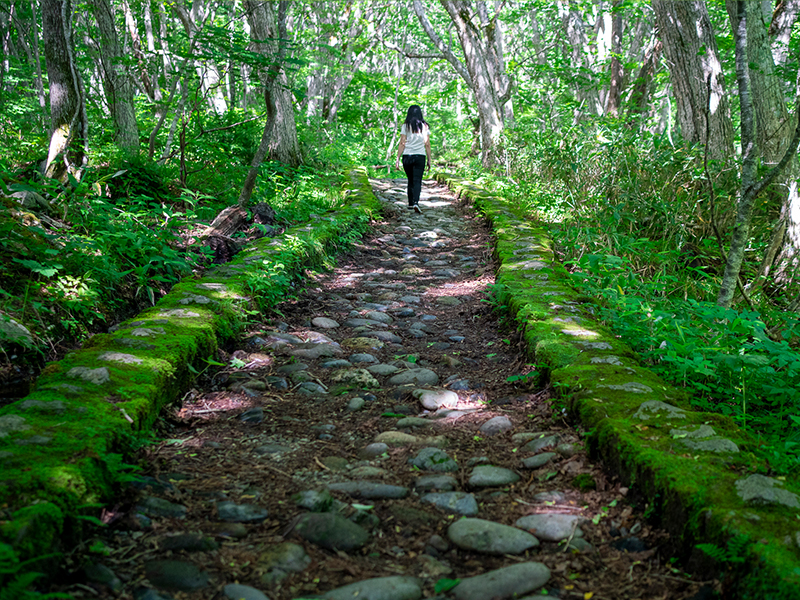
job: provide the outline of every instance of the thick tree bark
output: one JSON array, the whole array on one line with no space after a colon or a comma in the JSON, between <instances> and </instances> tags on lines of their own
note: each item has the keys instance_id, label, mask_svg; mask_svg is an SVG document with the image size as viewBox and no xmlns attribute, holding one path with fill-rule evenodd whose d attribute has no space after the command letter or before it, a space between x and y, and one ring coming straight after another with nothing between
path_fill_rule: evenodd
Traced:
<instances>
[{"instance_id":1,"label":"thick tree bark","mask_svg":"<svg viewBox=\"0 0 800 600\"><path fill-rule=\"evenodd\" d=\"M303 162L297 137L295 120L292 103L292 99L283 65L285 53L287 0L281 0L277 5L257 0L245 0L244 5L256 50L270 59L271 63L268 68L260 70L259 76L264 87L267 119L259 146L253 159L238 200L240 206L246 205L250 200L261 163L267 158L279 161L292 166L297 166Z\"/></svg>"},{"instance_id":2,"label":"thick tree bark","mask_svg":"<svg viewBox=\"0 0 800 600\"><path fill-rule=\"evenodd\" d=\"M75 62L73 52L72 21L72 7L71 0L42 0L41 4L44 40L50 94L51 134L49 149L44 171L46 176L60 179L66 176L67 172L79 177L80 171L86 163L86 145L88 141L88 125L83 88Z\"/></svg>"},{"instance_id":3,"label":"thick tree bark","mask_svg":"<svg viewBox=\"0 0 800 600\"><path fill-rule=\"evenodd\" d=\"M668 64L677 107L677 118L683 139L689 143L698 144L708 143L709 157L716 160L724 160L733 155L733 132L728 98L724 88L724 78L715 40L705 3L700 0L652 0L659 32ZM710 131L706 132L706 110L710 103L709 126ZM707 86L709 78L711 82L711 99L709 104Z\"/></svg>"},{"instance_id":4,"label":"thick tree bark","mask_svg":"<svg viewBox=\"0 0 800 600\"><path fill-rule=\"evenodd\" d=\"M115 137L119 146L130 152L137 153L139 146L139 136L134 104L133 86L122 63L122 53L116 29L113 10L108 0L90 0L101 36L101 44L99 50L102 69L103 86L115 128Z\"/></svg>"},{"instance_id":5,"label":"thick tree bark","mask_svg":"<svg viewBox=\"0 0 800 600\"><path fill-rule=\"evenodd\" d=\"M643 63L636 78L633 83L633 88L628 105L628 115L632 121L643 115L649 110L649 105L650 89L663 48L663 44L660 40L656 40L652 46L646 51Z\"/></svg>"}]
</instances>

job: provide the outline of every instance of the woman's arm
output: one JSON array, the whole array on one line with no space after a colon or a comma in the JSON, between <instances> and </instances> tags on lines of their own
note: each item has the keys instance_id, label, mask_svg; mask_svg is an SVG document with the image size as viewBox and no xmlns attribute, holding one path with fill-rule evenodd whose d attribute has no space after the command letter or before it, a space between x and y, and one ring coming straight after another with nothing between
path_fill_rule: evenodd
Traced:
<instances>
[{"instance_id":1,"label":"woman's arm","mask_svg":"<svg viewBox=\"0 0 800 600\"><path fill-rule=\"evenodd\" d=\"M425 149L427 157L427 161L426 168L429 172L430 170L432 161L431 154L431 150L430 139L428 138L425 143Z\"/></svg>"},{"instance_id":2,"label":"woman's arm","mask_svg":"<svg viewBox=\"0 0 800 600\"><path fill-rule=\"evenodd\" d=\"M401 134L400 138L395 167L397 169L399 169L400 161L402 155L406 144L406 134Z\"/></svg>"}]
</instances>

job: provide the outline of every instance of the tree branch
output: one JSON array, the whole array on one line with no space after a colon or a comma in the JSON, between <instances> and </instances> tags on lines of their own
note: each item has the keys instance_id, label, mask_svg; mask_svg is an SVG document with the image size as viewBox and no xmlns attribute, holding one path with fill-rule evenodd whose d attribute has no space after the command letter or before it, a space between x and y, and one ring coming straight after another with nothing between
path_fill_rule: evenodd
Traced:
<instances>
[{"instance_id":1,"label":"tree branch","mask_svg":"<svg viewBox=\"0 0 800 600\"><path fill-rule=\"evenodd\" d=\"M466 68L453 53L444 43L433 28L425 13L425 9L420 0L413 0L413 8L424 30L436 47L452 65L456 71L464 80L469 87L473 88L472 78Z\"/></svg>"}]
</instances>

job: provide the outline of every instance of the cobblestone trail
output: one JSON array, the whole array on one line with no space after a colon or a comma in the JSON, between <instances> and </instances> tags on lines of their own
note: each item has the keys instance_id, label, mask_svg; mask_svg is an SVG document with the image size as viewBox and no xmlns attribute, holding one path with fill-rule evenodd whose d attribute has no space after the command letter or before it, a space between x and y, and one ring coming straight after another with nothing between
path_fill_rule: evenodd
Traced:
<instances>
[{"instance_id":1,"label":"cobblestone trail","mask_svg":"<svg viewBox=\"0 0 800 600\"><path fill-rule=\"evenodd\" d=\"M192 390L170 420L168 438L144 450L145 476L108 516L111 526L72 555L59 589L84 598L283 600L303 598L401 600L436 597L475 600L515 598L614 599L699 598L709 591L672 567L664 534L649 527L627 491L592 463L547 390L530 388L525 356L518 353L514 328L504 328L487 292L493 281L489 234L481 220L443 188L431 184L423 191L421 215L406 210L405 181L372 181L376 195L387 204L387 218L332 271L314 277L305 292L279 307L280 318L245 339L226 359L232 366L214 374L205 390Z\"/></svg>"}]
</instances>

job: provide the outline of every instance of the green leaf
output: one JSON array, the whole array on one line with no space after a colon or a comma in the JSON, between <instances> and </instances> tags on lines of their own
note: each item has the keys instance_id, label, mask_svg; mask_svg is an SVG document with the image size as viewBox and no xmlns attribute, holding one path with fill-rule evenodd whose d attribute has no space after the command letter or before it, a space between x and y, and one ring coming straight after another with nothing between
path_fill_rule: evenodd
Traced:
<instances>
[{"instance_id":1,"label":"green leaf","mask_svg":"<svg viewBox=\"0 0 800 600\"><path fill-rule=\"evenodd\" d=\"M435 583L434 592L436 594L446 593L447 592L455 587L460 583L460 579L453 579L441 578Z\"/></svg>"}]
</instances>

